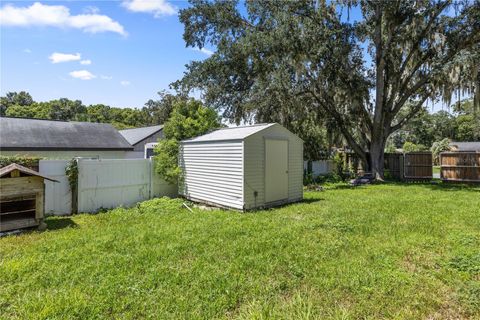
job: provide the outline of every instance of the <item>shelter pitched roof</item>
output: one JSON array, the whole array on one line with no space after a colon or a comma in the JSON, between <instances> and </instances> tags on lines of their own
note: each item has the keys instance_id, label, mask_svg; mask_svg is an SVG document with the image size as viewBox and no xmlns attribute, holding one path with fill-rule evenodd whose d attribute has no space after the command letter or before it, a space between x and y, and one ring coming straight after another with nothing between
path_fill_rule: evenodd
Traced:
<instances>
[{"instance_id":1,"label":"shelter pitched roof","mask_svg":"<svg viewBox=\"0 0 480 320\"><path fill-rule=\"evenodd\" d=\"M24 174L24 175L41 177L48 180L55 182L60 182L56 180L47 176L43 175L38 172L20 165L15 163L10 164L10 165L0 168L0 177L3 177L12 172L16 170L17 170Z\"/></svg>"}]
</instances>

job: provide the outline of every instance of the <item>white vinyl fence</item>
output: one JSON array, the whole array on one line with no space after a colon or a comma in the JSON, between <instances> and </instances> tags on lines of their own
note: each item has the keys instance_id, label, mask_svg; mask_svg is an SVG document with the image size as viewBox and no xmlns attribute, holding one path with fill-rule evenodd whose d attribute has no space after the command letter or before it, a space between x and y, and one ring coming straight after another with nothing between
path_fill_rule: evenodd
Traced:
<instances>
[{"instance_id":1,"label":"white vinyl fence","mask_svg":"<svg viewBox=\"0 0 480 320\"><path fill-rule=\"evenodd\" d=\"M129 206L141 201L160 196L169 196L173 197L177 195L177 186L169 184L156 175L153 160L149 159L79 159L78 164L78 212L94 212L104 208L112 208L120 206Z\"/></svg>"},{"instance_id":2,"label":"white vinyl fence","mask_svg":"<svg viewBox=\"0 0 480 320\"><path fill-rule=\"evenodd\" d=\"M54 182L45 180L45 215L66 215L71 214L72 204L72 196L68 180L68 178L65 173L65 168L67 165L68 161L64 160L39 160L39 172L44 175L51 177L59 181L60 182Z\"/></svg>"},{"instance_id":3,"label":"white vinyl fence","mask_svg":"<svg viewBox=\"0 0 480 320\"><path fill-rule=\"evenodd\" d=\"M313 177L317 177L321 175L325 175L334 171L335 167L334 161L330 160L321 160L317 161L313 161L312 164L312 173ZM308 161L304 161L304 170L308 171Z\"/></svg>"}]
</instances>

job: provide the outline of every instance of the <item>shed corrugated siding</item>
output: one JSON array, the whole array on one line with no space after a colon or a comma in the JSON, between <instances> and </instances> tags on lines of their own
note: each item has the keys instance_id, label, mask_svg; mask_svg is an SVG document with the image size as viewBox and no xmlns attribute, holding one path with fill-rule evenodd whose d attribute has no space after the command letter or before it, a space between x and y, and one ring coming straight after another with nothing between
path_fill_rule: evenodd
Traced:
<instances>
[{"instance_id":1,"label":"shed corrugated siding","mask_svg":"<svg viewBox=\"0 0 480 320\"><path fill-rule=\"evenodd\" d=\"M246 209L252 209L264 205L265 201L264 186L265 181L264 178L265 173L264 171L265 149L263 135L259 133L259 134L248 137L244 142L245 156L245 172L244 176L245 182L245 192L244 190L245 206ZM257 191L257 197L253 194Z\"/></svg>"},{"instance_id":2,"label":"shed corrugated siding","mask_svg":"<svg viewBox=\"0 0 480 320\"><path fill-rule=\"evenodd\" d=\"M180 165L184 174L183 181L180 185L180 193L190 199L198 201L203 201L239 209L243 209L243 141L229 141L227 142L189 143L183 144L180 149Z\"/></svg>"},{"instance_id":3,"label":"shed corrugated siding","mask_svg":"<svg viewBox=\"0 0 480 320\"><path fill-rule=\"evenodd\" d=\"M271 138L288 139L289 173L289 192L288 201L295 201L303 199L303 142L291 132L279 125L275 125L246 138L244 143L245 155L245 209L251 209L265 205L265 196L264 192L265 188L265 172L264 168L265 152L265 138ZM258 191L258 195L255 199L254 192Z\"/></svg>"}]
</instances>

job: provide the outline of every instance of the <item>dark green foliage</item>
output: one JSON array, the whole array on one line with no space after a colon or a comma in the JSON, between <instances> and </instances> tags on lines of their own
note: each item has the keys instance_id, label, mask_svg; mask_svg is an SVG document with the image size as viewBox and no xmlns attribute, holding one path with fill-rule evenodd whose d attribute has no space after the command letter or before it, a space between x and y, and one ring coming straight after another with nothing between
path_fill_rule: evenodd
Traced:
<instances>
[{"instance_id":1,"label":"dark green foliage","mask_svg":"<svg viewBox=\"0 0 480 320\"><path fill-rule=\"evenodd\" d=\"M7 166L10 164L15 163L23 166L28 168L37 167L38 167L39 161L43 158L37 157L16 156L0 156L0 168L3 167Z\"/></svg>"},{"instance_id":2,"label":"dark green foliage","mask_svg":"<svg viewBox=\"0 0 480 320\"><path fill-rule=\"evenodd\" d=\"M4 116L6 112L7 109L11 106L17 105L22 106L28 106L32 104L34 102L31 96L28 92L22 91L20 92L8 92L5 96L1 97L0 98L0 116Z\"/></svg>"},{"instance_id":3,"label":"dark green foliage","mask_svg":"<svg viewBox=\"0 0 480 320\"><path fill-rule=\"evenodd\" d=\"M202 102L192 99L177 101L174 105L170 117L165 124L163 129L164 139L160 140L158 145L155 149L155 155L156 170L159 175L169 182L176 183L181 173L178 163L179 142L183 140L204 134L211 130L221 126L218 115L213 109L203 106Z\"/></svg>"},{"instance_id":4,"label":"dark green foliage","mask_svg":"<svg viewBox=\"0 0 480 320\"><path fill-rule=\"evenodd\" d=\"M65 173L68 179L70 187L70 190L72 190L72 192L77 189L78 179L78 161L75 159L71 159L68 163L65 169Z\"/></svg>"},{"instance_id":5,"label":"dark green foliage","mask_svg":"<svg viewBox=\"0 0 480 320\"><path fill-rule=\"evenodd\" d=\"M79 100L71 100L63 98L46 102L35 102L28 93L24 92L17 93L13 92L7 93L5 97L1 97L1 116L20 117L42 119L47 119L69 121L83 121L105 123L110 123L118 129L130 128L163 124L168 117L172 109L175 102L185 100L186 97L179 95L173 95L163 91L158 93L160 99L147 101L142 109L132 108L116 108L101 104L97 104L86 106Z\"/></svg>"},{"instance_id":6,"label":"dark green foliage","mask_svg":"<svg viewBox=\"0 0 480 320\"><path fill-rule=\"evenodd\" d=\"M429 149L424 145L420 144L415 144L411 142L407 141L406 141L403 146L402 148L405 153L411 152L426 151Z\"/></svg>"},{"instance_id":7,"label":"dark green foliage","mask_svg":"<svg viewBox=\"0 0 480 320\"><path fill-rule=\"evenodd\" d=\"M408 141L416 144L420 144L428 147L432 146L434 142L443 140L447 138L453 141L480 141L480 113L476 113L473 109L473 103L471 98L450 106L451 113L443 110L433 113L429 113L425 110L421 111L408 123L400 130L391 135L387 143L390 147L401 148L404 143Z\"/></svg>"}]
</instances>

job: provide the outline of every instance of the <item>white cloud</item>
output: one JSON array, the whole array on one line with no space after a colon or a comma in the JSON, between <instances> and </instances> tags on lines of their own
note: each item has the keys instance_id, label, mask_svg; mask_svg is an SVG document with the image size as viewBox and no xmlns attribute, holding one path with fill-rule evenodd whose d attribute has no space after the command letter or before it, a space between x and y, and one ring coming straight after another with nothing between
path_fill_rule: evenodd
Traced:
<instances>
[{"instance_id":1,"label":"white cloud","mask_svg":"<svg viewBox=\"0 0 480 320\"><path fill-rule=\"evenodd\" d=\"M177 8L165 0L124 0L121 5L126 8L130 11L135 12L151 13L157 18L161 16L175 15L177 12Z\"/></svg>"},{"instance_id":2,"label":"white cloud","mask_svg":"<svg viewBox=\"0 0 480 320\"><path fill-rule=\"evenodd\" d=\"M27 48L23 50L23 52L29 54L33 52L29 49Z\"/></svg>"},{"instance_id":3,"label":"white cloud","mask_svg":"<svg viewBox=\"0 0 480 320\"><path fill-rule=\"evenodd\" d=\"M79 70L77 71L73 71L68 74L71 76L71 77L83 80L90 80L96 78L96 76L90 72L86 70Z\"/></svg>"},{"instance_id":4,"label":"white cloud","mask_svg":"<svg viewBox=\"0 0 480 320\"><path fill-rule=\"evenodd\" d=\"M49 58L53 64L67 62L73 61L77 61L81 59L81 53L69 54L54 52L49 57Z\"/></svg>"},{"instance_id":5,"label":"white cloud","mask_svg":"<svg viewBox=\"0 0 480 320\"><path fill-rule=\"evenodd\" d=\"M83 10L84 13L91 14L96 14L100 12L100 9L98 7L94 6L86 6Z\"/></svg>"},{"instance_id":6,"label":"white cloud","mask_svg":"<svg viewBox=\"0 0 480 320\"><path fill-rule=\"evenodd\" d=\"M192 50L200 52L206 55L210 56L214 54L214 52L208 49L204 48L204 47L200 49L195 47L196 48L192 48Z\"/></svg>"},{"instance_id":7,"label":"white cloud","mask_svg":"<svg viewBox=\"0 0 480 320\"><path fill-rule=\"evenodd\" d=\"M131 84L130 81L129 81L124 80L119 83L123 86L129 86Z\"/></svg>"},{"instance_id":8,"label":"white cloud","mask_svg":"<svg viewBox=\"0 0 480 320\"><path fill-rule=\"evenodd\" d=\"M111 80L113 77L112 76L100 75L100 78L104 80Z\"/></svg>"},{"instance_id":9,"label":"white cloud","mask_svg":"<svg viewBox=\"0 0 480 320\"><path fill-rule=\"evenodd\" d=\"M90 65L92 63L91 60L87 59L86 60L82 60L81 59L80 64L85 65Z\"/></svg>"},{"instance_id":10,"label":"white cloud","mask_svg":"<svg viewBox=\"0 0 480 320\"><path fill-rule=\"evenodd\" d=\"M76 15L71 15L70 11L67 7L60 5L46 5L37 2L27 7L17 7L11 4L7 4L0 9L0 24L7 26L18 26L22 27L35 26L47 26L63 28L73 28L82 30L89 33L110 32L114 32L123 35L127 35L122 25L105 15L101 15L96 13L91 13Z\"/></svg>"}]
</instances>

